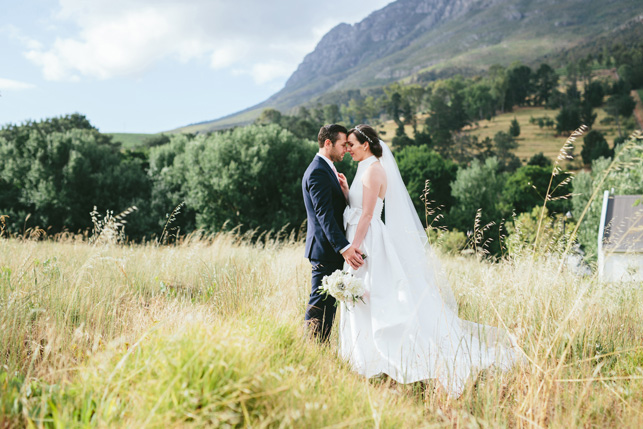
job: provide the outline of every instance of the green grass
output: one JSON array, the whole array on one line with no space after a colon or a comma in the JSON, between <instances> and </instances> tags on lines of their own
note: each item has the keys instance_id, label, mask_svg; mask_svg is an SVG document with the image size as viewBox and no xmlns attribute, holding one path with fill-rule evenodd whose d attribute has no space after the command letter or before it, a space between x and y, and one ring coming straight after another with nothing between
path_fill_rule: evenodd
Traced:
<instances>
[{"instance_id":1,"label":"green grass","mask_svg":"<svg viewBox=\"0 0 643 429\"><path fill-rule=\"evenodd\" d=\"M541 152L552 159L556 158L560 149L561 137L556 135L555 128L541 128L536 124L530 124L529 120L532 116L536 118L547 116L555 121L559 110L550 110L540 107L525 107L523 108L515 108L514 111L496 116L489 121L485 120L479 122L471 128L469 132L482 138L488 137L493 138L498 131L508 132L510 123L515 117L519 122L521 129L521 133L517 140L519 145L515 152L522 161L526 161L536 153ZM599 122L607 116L604 110L600 108L595 110L597 118L592 129L602 132L610 144L619 133L615 125L603 125ZM577 143L574 154L579 155L582 148L582 137Z\"/></svg>"},{"instance_id":2,"label":"green grass","mask_svg":"<svg viewBox=\"0 0 643 429\"><path fill-rule=\"evenodd\" d=\"M159 134L132 133L108 133L106 134L112 136L114 142L120 142L123 148L128 149L134 149L138 148L143 147L146 139L159 135Z\"/></svg>"},{"instance_id":3,"label":"green grass","mask_svg":"<svg viewBox=\"0 0 643 429\"><path fill-rule=\"evenodd\" d=\"M259 117L264 108L260 108L251 110L228 117L202 123L185 126L169 131L169 133L179 132L186 133L199 133L245 125L251 123Z\"/></svg>"}]
</instances>

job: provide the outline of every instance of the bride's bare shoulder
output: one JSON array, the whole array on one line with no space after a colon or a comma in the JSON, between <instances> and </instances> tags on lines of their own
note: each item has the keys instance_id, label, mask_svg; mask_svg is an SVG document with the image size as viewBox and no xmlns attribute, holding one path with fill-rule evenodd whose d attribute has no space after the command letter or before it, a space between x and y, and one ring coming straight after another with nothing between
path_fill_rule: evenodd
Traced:
<instances>
[{"instance_id":1,"label":"bride's bare shoulder","mask_svg":"<svg viewBox=\"0 0 643 429\"><path fill-rule=\"evenodd\" d=\"M380 162L373 162L365 171L363 176L365 180L386 180L386 176L385 171Z\"/></svg>"}]
</instances>

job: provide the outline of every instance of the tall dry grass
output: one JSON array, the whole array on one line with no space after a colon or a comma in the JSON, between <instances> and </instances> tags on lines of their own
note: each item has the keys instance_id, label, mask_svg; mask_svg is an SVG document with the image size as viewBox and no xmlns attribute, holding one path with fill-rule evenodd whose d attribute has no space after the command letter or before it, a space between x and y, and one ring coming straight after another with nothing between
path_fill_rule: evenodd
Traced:
<instances>
[{"instance_id":1,"label":"tall dry grass","mask_svg":"<svg viewBox=\"0 0 643 429\"><path fill-rule=\"evenodd\" d=\"M310 269L300 243L250 245L229 234L209 239L194 240L172 247L95 245L78 242L34 242L11 239L0 240L0 348L4 371L0 387L3 420L11 424L61 427L78 426L171 426L195 425L339 427L504 426L636 426L642 423L643 389L643 291L638 284L608 285L561 270L557 257L526 255L493 264L470 257L444 257L444 263L459 301L461 317L508 328L515 334L529 361L508 373L487 372L471 380L463 395L456 401L433 391L433 386L396 386L386 381L366 381L355 375L336 357L336 341L324 348L302 337L301 322L308 292Z\"/></svg>"}]
</instances>

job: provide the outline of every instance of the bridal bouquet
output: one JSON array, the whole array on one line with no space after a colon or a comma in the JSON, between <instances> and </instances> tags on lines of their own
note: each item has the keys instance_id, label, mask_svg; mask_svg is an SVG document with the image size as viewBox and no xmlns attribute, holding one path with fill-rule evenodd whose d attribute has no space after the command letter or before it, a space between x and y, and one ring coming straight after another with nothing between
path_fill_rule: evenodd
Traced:
<instances>
[{"instance_id":1,"label":"bridal bouquet","mask_svg":"<svg viewBox=\"0 0 643 429\"><path fill-rule=\"evenodd\" d=\"M363 301L362 297L365 292L365 288L363 280L354 276L346 271L337 270L329 276L325 276L322 280L322 284L318 293L332 296L337 300L347 304L350 303L353 305L359 300Z\"/></svg>"}]
</instances>

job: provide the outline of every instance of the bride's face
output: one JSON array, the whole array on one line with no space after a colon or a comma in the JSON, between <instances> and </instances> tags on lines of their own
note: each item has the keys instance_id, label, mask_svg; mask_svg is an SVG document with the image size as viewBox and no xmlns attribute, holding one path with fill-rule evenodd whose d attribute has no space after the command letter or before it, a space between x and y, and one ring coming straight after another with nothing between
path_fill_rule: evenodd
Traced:
<instances>
[{"instance_id":1,"label":"bride's face","mask_svg":"<svg viewBox=\"0 0 643 429\"><path fill-rule=\"evenodd\" d=\"M354 161L360 161L364 159L371 154L365 148L364 144L360 143L356 137L354 133L348 136L347 143L347 150L351 156Z\"/></svg>"}]
</instances>

